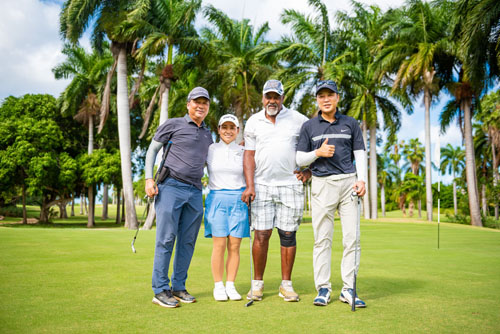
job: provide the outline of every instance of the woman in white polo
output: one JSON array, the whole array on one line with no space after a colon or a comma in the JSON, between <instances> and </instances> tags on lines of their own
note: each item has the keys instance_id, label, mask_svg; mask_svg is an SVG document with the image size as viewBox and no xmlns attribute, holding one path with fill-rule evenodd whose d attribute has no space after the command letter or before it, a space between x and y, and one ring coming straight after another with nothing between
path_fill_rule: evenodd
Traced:
<instances>
[{"instance_id":1,"label":"woman in white polo","mask_svg":"<svg viewBox=\"0 0 500 334\"><path fill-rule=\"evenodd\" d=\"M213 248L211 260L211 265L215 286L213 291L214 299L218 301L233 300L240 300L241 296L237 291L234 284L238 269L240 257L239 252L242 237L249 237L248 210L247 205L241 201L241 196L246 186L243 171L243 157L244 147L234 142L239 131L239 121L234 115L226 114L219 119L218 130L221 140L209 147L207 160L210 192L206 198L205 223L205 237L213 239ZM228 252L226 267L226 287L223 282L224 268L224 259L226 248Z\"/></svg>"}]
</instances>

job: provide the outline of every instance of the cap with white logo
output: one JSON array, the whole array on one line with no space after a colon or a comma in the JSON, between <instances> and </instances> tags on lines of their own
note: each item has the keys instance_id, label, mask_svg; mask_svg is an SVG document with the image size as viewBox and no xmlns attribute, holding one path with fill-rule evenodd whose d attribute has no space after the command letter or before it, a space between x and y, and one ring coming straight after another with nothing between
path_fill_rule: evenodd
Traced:
<instances>
[{"instance_id":1,"label":"cap with white logo","mask_svg":"<svg viewBox=\"0 0 500 334\"><path fill-rule=\"evenodd\" d=\"M238 118L231 114L226 114L221 117L218 124L219 127L226 122L231 122L234 124L239 128L239 123Z\"/></svg>"},{"instance_id":2,"label":"cap with white logo","mask_svg":"<svg viewBox=\"0 0 500 334\"><path fill-rule=\"evenodd\" d=\"M282 81L271 79L273 80L268 80L265 84L263 90L263 94L265 94L269 92L274 92L281 96L283 96L284 92L283 86L281 82Z\"/></svg>"}]
</instances>

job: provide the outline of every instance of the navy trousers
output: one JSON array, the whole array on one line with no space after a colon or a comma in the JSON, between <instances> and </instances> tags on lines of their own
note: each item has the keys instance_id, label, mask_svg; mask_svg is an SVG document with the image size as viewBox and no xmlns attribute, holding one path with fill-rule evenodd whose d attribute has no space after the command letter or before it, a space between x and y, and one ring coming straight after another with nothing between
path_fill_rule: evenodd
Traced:
<instances>
[{"instance_id":1,"label":"navy trousers","mask_svg":"<svg viewBox=\"0 0 500 334\"><path fill-rule=\"evenodd\" d=\"M155 251L152 281L153 292L157 294L164 290L170 290L177 291L186 289L185 285L187 277L187 272L191 261L203 215L202 194L201 190L192 185L169 178L158 186L159 191L155 201L156 218L157 224ZM176 239L177 239L171 282L169 278L168 273L171 257Z\"/></svg>"}]
</instances>

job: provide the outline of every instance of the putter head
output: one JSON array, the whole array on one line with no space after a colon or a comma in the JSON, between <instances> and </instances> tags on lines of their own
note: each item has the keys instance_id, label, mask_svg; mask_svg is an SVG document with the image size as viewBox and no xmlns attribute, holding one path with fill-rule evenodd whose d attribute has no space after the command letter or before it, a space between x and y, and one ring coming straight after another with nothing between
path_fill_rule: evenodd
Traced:
<instances>
[{"instance_id":1,"label":"putter head","mask_svg":"<svg viewBox=\"0 0 500 334\"><path fill-rule=\"evenodd\" d=\"M253 299L251 300L245 304L245 307L249 307L249 306L253 305L254 300Z\"/></svg>"},{"instance_id":2,"label":"putter head","mask_svg":"<svg viewBox=\"0 0 500 334\"><path fill-rule=\"evenodd\" d=\"M133 253L136 253L136 250L134 246L135 239L133 242L132 240L131 246Z\"/></svg>"}]
</instances>

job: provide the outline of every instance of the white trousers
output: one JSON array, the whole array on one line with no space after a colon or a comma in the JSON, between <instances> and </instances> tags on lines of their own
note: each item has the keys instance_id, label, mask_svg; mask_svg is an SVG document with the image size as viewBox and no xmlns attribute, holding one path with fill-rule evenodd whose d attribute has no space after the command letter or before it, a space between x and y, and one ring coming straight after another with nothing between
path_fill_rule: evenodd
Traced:
<instances>
[{"instance_id":1,"label":"white trousers","mask_svg":"<svg viewBox=\"0 0 500 334\"><path fill-rule=\"evenodd\" d=\"M356 179L356 175L342 178L344 176L336 175L324 177L312 177L312 223L314 234L313 264L315 285L316 289L327 288L331 291L331 258L332 242L334 227L334 213L337 208L342 226L343 239L343 256L341 264L341 273L344 289L353 288L355 261L356 228L358 220L358 215L357 198L351 196ZM356 271L359 267L360 251L360 246L358 242L358 249L357 266Z\"/></svg>"}]
</instances>

